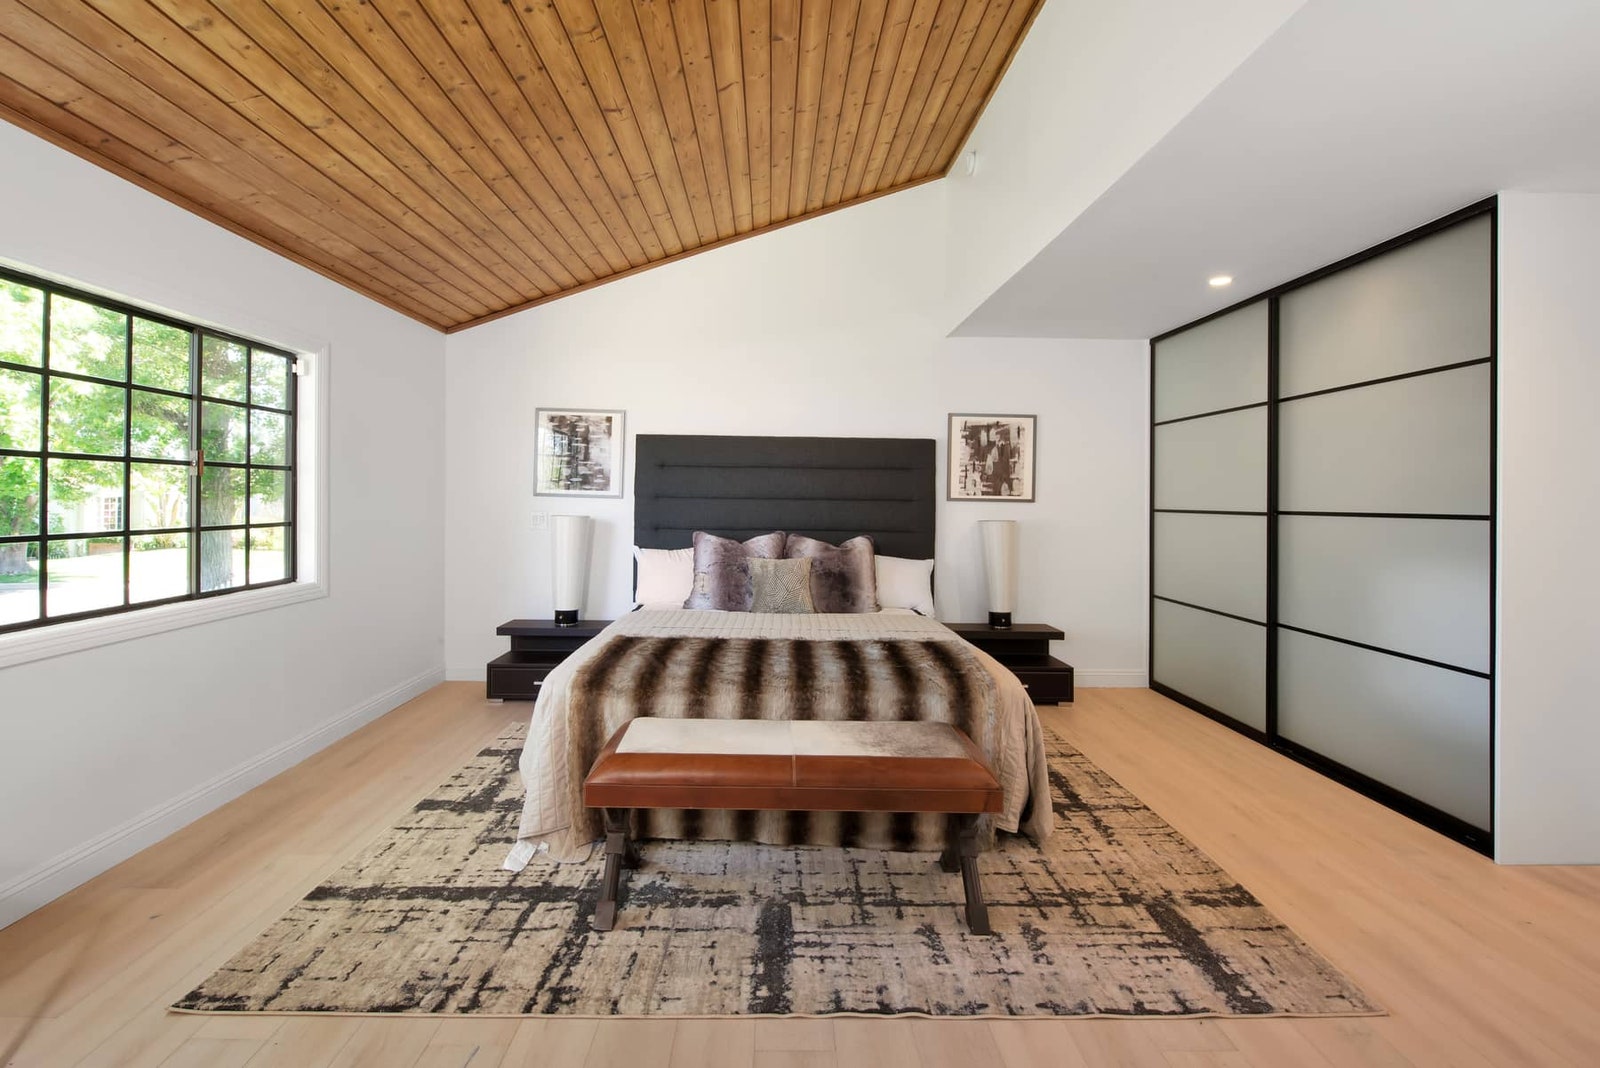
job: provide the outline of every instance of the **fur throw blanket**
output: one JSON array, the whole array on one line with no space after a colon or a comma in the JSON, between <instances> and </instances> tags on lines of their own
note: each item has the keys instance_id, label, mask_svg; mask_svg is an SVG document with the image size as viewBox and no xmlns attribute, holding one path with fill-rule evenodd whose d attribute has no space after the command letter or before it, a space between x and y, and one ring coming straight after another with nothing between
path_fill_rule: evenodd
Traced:
<instances>
[{"instance_id":1,"label":"fur throw blanket","mask_svg":"<svg viewBox=\"0 0 1600 1068\"><path fill-rule=\"evenodd\" d=\"M960 644L896 640L836 641L746 638L618 637L574 675L572 694L573 720L581 728L569 737L569 780L579 784L612 734L636 715L683 718L834 720L911 720L952 723L970 736L993 764L995 685L988 674ZM948 819L943 815L706 810L638 810L636 828L641 837L751 840L774 844L839 845L912 850L942 849ZM583 808L579 833L596 838L602 832L596 811Z\"/></svg>"}]
</instances>

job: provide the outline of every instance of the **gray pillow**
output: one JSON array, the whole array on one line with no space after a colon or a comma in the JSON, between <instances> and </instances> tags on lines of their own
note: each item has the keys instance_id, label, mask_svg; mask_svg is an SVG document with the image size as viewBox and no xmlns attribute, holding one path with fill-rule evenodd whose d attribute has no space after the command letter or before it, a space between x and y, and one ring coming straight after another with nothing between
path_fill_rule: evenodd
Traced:
<instances>
[{"instance_id":1,"label":"gray pillow","mask_svg":"<svg viewBox=\"0 0 1600 1068\"><path fill-rule=\"evenodd\" d=\"M753 558L777 559L782 557L785 541L784 532L761 535L743 542L697 531L693 535L694 557L694 579L690 595L684 603L684 608L750 612L753 594L749 560Z\"/></svg>"},{"instance_id":2,"label":"gray pillow","mask_svg":"<svg viewBox=\"0 0 1600 1068\"><path fill-rule=\"evenodd\" d=\"M874 541L866 534L849 539L837 546L801 535L789 534L783 552L785 558L806 558L811 560L811 590L815 611L822 613L854 613L878 611Z\"/></svg>"},{"instance_id":3,"label":"gray pillow","mask_svg":"<svg viewBox=\"0 0 1600 1068\"><path fill-rule=\"evenodd\" d=\"M747 562L751 574L753 594L751 612L788 613L811 613L815 611L810 587L811 559L774 559L750 558Z\"/></svg>"}]
</instances>

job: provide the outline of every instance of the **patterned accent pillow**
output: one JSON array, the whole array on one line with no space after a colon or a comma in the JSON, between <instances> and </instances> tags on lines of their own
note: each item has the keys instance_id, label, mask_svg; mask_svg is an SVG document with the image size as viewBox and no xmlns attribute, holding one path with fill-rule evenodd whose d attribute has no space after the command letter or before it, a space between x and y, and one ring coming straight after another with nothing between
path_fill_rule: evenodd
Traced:
<instances>
[{"instance_id":1,"label":"patterned accent pillow","mask_svg":"<svg viewBox=\"0 0 1600 1068\"><path fill-rule=\"evenodd\" d=\"M811 590L816 612L823 613L861 613L878 611L874 541L869 535L860 535L835 546L829 543L801 535L790 534L787 538L783 554L785 558L807 558L811 560Z\"/></svg>"},{"instance_id":2,"label":"patterned accent pillow","mask_svg":"<svg viewBox=\"0 0 1600 1068\"><path fill-rule=\"evenodd\" d=\"M749 612L753 593L749 563L750 558L778 559L782 557L786 534L777 532L758 536L743 542L696 530L693 536L694 558L694 577L691 592L683 604L683 608Z\"/></svg>"},{"instance_id":3,"label":"patterned accent pillow","mask_svg":"<svg viewBox=\"0 0 1600 1068\"><path fill-rule=\"evenodd\" d=\"M811 591L811 559L785 559L777 560L753 558L748 561L753 591L751 611L771 613L811 613L815 611Z\"/></svg>"}]
</instances>

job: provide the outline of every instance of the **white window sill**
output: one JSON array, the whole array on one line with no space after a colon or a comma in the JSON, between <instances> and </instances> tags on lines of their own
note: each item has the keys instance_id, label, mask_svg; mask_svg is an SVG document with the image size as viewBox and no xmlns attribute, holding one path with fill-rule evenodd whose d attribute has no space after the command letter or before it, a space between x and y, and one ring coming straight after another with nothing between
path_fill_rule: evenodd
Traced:
<instances>
[{"instance_id":1,"label":"white window sill","mask_svg":"<svg viewBox=\"0 0 1600 1068\"><path fill-rule=\"evenodd\" d=\"M325 597L328 593L321 582L309 581L132 611L116 615L52 625L0 636L0 668L60 656L156 634Z\"/></svg>"}]
</instances>

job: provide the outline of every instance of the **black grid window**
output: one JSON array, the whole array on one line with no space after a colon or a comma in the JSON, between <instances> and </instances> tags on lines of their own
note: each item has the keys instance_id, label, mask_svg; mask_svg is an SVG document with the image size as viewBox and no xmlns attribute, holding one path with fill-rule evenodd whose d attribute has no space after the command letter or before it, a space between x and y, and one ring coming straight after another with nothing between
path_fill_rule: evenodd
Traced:
<instances>
[{"instance_id":1,"label":"black grid window","mask_svg":"<svg viewBox=\"0 0 1600 1068\"><path fill-rule=\"evenodd\" d=\"M0 631L8 631L294 581L295 357L287 352L23 275L0 271Z\"/></svg>"}]
</instances>

